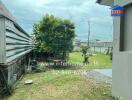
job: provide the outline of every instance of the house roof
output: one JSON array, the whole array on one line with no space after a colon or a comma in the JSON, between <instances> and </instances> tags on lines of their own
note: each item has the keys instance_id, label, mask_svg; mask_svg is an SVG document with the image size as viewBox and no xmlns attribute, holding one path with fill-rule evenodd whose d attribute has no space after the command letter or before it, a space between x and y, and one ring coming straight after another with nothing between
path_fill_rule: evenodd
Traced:
<instances>
[{"instance_id":1,"label":"house roof","mask_svg":"<svg viewBox=\"0 0 132 100\"><path fill-rule=\"evenodd\" d=\"M0 15L8 18L13 21L17 21L16 20L9 11L1 1L1 0L0 1Z\"/></svg>"},{"instance_id":2,"label":"house roof","mask_svg":"<svg viewBox=\"0 0 132 100\"><path fill-rule=\"evenodd\" d=\"M13 17L13 16L5 6L2 2L1 0L0 1L0 16L4 17L12 21L17 28L29 37L30 37L29 34L24 31L19 25L16 21L15 17Z\"/></svg>"}]
</instances>

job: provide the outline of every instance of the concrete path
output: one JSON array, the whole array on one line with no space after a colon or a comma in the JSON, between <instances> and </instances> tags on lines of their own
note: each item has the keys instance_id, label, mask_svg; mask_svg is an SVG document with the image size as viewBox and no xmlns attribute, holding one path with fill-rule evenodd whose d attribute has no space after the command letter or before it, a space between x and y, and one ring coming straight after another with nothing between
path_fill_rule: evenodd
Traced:
<instances>
[{"instance_id":1,"label":"concrete path","mask_svg":"<svg viewBox=\"0 0 132 100\"><path fill-rule=\"evenodd\" d=\"M108 84L112 85L112 78L108 76L106 76L96 71L92 70L93 71L88 71L84 73L82 73L83 75L89 78L94 78L97 82L102 83L100 82L104 82Z\"/></svg>"}]
</instances>

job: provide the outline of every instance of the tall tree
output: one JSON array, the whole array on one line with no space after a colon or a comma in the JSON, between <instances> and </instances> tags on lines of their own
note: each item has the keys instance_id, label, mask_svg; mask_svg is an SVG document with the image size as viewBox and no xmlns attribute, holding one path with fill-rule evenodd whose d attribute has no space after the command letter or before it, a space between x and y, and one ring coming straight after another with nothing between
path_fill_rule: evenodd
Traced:
<instances>
[{"instance_id":1,"label":"tall tree","mask_svg":"<svg viewBox=\"0 0 132 100\"><path fill-rule=\"evenodd\" d=\"M52 15L47 15L43 17L42 18L39 22L34 25L34 33L36 42L35 45L35 50L36 52L45 53L49 55L55 55L53 56L57 58L61 58L65 59L67 54L67 52L72 51L73 47L73 40L75 36L75 31L74 22L73 24L70 20L66 20L56 17L55 17Z\"/></svg>"}]
</instances>

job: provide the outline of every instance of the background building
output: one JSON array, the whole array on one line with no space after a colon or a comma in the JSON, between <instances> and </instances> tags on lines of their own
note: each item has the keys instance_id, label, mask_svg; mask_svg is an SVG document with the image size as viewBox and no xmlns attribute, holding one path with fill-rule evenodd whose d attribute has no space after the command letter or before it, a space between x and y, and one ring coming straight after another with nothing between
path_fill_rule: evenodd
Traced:
<instances>
[{"instance_id":1,"label":"background building","mask_svg":"<svg viewBox=\"0 0 132 100\"><path fill-rule=\"evenodd\" d=\"M110 53L113 46L113 42L111 41L104 41L98 40L100 41L95 40L91 40L89 43L90 48L91 52L95 53L96 52L101 53L105 53L109 50L108 49L110 50ZM81 47L83 46L87 46L88 45L87 41L75 40L74 43L74 51L79 51L77 52L81 51Z\"/></svg>"}]
</instances>

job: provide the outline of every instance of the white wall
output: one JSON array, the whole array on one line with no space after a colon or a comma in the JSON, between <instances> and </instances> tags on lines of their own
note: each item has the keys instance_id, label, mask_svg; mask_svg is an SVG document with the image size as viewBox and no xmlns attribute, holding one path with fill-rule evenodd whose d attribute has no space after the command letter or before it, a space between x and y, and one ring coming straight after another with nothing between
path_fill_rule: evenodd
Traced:
<instances>
[{"instance_id":1,"label":"white wall","mask_svg":"<svg viewBox=\"0 0 132 100\"><path fill-rule=\"evenodd\" d=\"M132 18L132 5L128 7L130 8L124 8L129 10L125 10L126 12L125 16L126 16L124 21L125 28L121 22L121 18L119 17L114 17L114 50L113 67L113 74L112 91L113 95L123 97L124 99L125 100L132 100L132 22L131 24ZM126 6L128 4L132 3L132 0L115 0L114 5ZM124 41L120 40L120 34L124 34ZM124 44L123 50L120 51L121 48L122 48L123 42ZM122 27L126 29L123 31ZM120 45L121 42L121 46Z\"/></svg>"}]
</instances>

